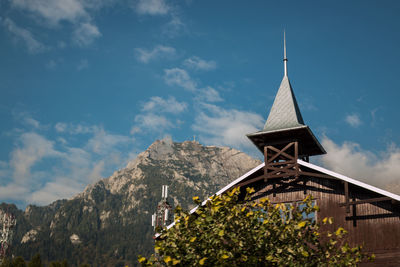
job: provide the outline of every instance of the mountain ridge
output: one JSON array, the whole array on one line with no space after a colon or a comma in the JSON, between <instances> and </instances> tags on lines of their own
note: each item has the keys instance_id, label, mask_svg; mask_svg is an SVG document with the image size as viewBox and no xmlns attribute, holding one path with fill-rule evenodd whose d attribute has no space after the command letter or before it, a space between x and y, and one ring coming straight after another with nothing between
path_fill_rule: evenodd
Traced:
<instances>
[{"instance_id":1,"label":"mountain ridge","mask_svg":"<svg viewBox=\"0 0 400 267\"><path fill-rule=\"evenodd\" d=\"M45 261L68 259L69 263L76 266L85 263L101 266L135 266L137 254L150 254L152 250L152 236L151 217L161 196L161 185L165 184L169 185L169 199L172 206L180 205L186 209L192 207L191 198L196 195L202 198L208 197L261 162L233 148L212 146L204 146L194 141L174 142L170 139L157 140L126 165L126 167L116 171L110 176L87 186L84 190L68 200L58 200L46 206L40 207L28 205L24 211L18 210L15 206L3 204L1 208L6 208L15 213L18 221L12 246L14 255L20 255L27 259L39 252Z\"/></svg>"}]
</instances>

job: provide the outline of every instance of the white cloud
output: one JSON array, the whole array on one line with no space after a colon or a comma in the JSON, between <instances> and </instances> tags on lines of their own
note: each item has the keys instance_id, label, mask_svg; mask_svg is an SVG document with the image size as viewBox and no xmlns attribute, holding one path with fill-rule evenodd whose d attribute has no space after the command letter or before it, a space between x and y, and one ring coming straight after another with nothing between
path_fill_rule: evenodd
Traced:
<instances>
[{"instance_id":1,"label":"white cloud","mask_svg":"<svg viewBox=\"0 0 400 267\"><path fill-rule=\"evenodd\" d=\"M32 127L37 129L40 128L40 124L39 121L36 120L30 117L26 117L24 120L26 124Z\"/></svg>"},{"instance_id":2,"label":"white cloud","mask_svg":"<svg viewBox=\"0 0 400 267\"><path fill-rule=\"evenodd\" d=\"M134 127L138 127L141 129L145 129L157 132L160 132L166 129L174 127L174 124L164 116L151 113L147 113L149 114L140 114L134 117L136 118L134 119L137 124L138 125Z\"/></svg>"},{"instance_id":3,"label":"white cloud","mask_svg":"<svg viewBox=\"0 0 400 267\"><path fill-rule=\"evenodd\" d=\"M264 120L260 115L250 112L233 109L224 109L215 105L207 104L202 104L202 108L195 118L195 122L192 126L193 130L199 132L200 140L208 144L219 145L225 145L241 149L246 148L252 148L253 146L251 142L246 138L245 134L251 133L257 131L262 127Z\"/></svg>"},{"instance_id":4,"label":"white cloud","mask_svg":"<svg viewBox=\"0 0 400 267\"><path fill-rule=\"evenodd\" d=\"M30 171L33 165L41 160L46 157L57 157L61 156L61 153L53 149L53 145L54 143L37 134L33 132L28 132L30 133L25 133L20 136L20 146L14 149L11 154L11 158L10 165L13 169L13 177L16 182L24 182L31 178L31 174Z\"/></svg>"},{"instance_id":5,"label":"white cloud","mask_svg":"<svg viewBox=\"0 0 400 267\"><path fill-rule=\"evenodd\" d=\"M102 174L104 170L105 166L105 164L104 160L101 160L95 164L88 178L91 183L92 183L96 182L102 178Z\"/></svg>"},{"instance_id":6,"label":"white cloud","mask_svg":"<svg viewBox=\"0 0 400 267\"><path fill-rule=\"evenodd\" d=\"M207 71L216 69L216 62L211 60L209 61L204 60L196 56L192 56L192 57L186 59L183 63L183 65L189 68L196 70L202 70Z\"/></svg>"},{"instance_id":7,"label":"white cloud","mask_svg":"<svg viewBox=\"0 0 400 267\"><path fill-rule=\"evenodd\" d=\"M79 46L87 46L91 44L95 39L100 37L102 35L96 25L90 24L92 23L84 22L86 23L81 23L75 30L73 33L73 41Z\"/></svg>"},{"instance_id":8,"label":"white cloud","mask_svg":"<svg viewBox=\"0 0 400 267\"><path fill-rule=\"evenodd\" d=\"M67 178L59 179L53 181L47 182L44 186L28 195L26 201L33 204L42 205L46 205L56 200L61 199L67 199L81 191L84 185L77 182L71 179Z\"/></svg>"},{"instance_id":9,"label":"white cloud","mask_svg":"<svg viewBox=\"0 0 400 267\"><path fill-rule=\"evenodd\" d=\"M75 22L83 18L87 18L89 16L82 4L85 1L73 0L12 0L12 5L17 8L24 9L29 11L33 14L45 20L45 22L52 26L58 25L60 21L64 21Z\"/></svg>"},{"instance_id":10,"label":"white cloud","mask_svg":"<svg viewBox=\"0 0 400 267\"><path fill-rule=\"evenodd\" d=\"M175 48L166 46L158 45L153 48L153 50L149 50L142 48L135 48L135 54L138 60L144 63L147 63L153 60L163 57L170 57L174 56L176 52Z\"/></svg>"},{"instance_id":11,"label":"white cloud","mask_svg":"<svg viewBox=\"0 0 400 267\"><path fill-rule=\"evenodd\" d=\"M41 26L43 25L54 28L61 28L66 24L61 22L69 22L72 26L72 39L73 43L79 46L89 46L95 39L100 37L101 33L97 26L93 23L93 18L90 14L92 10L96 10L115 2L114 0L11 0L12 6L17 9L30 12L30 17ZM23 35L27 43L29 43L32 51L40 51L44 50L43 46L31 36L31 34L25 32ZM58 46L61 48L65 47L65 43L61 41Z\"/></svg>"},{"instance_id":12,"label":"white cloud","mask_svg":"<svg viewBox=\"0 0 400 267\"><path fill-rule=\"evenodd\" d=\"M56 68L57 66L57 62L53 60L49 60L46 64L46 66L45 64L46 68L52 70Z\"/></svg>"},{"instance_id":13,"label":"white cloud","mask_svg":"<svg viewBox=\"0 0 400 267\"><path fill-rule=\"evenodd\" d=\"M15 200L25 200L25 197L29 191L26 185L20 184L11 183L4 186L0 186L0 193L1 199L6 200L4 199Z\"/></svg>"},{"instance_id":14,"label":"white cloud","mask_svg":"<svg viewBox=\"0 0 400 267\"><path fill-rule=\"evenodd\" d=\"M362 124L362 120L361 122L359 115L355 114L349 114L351 115L347 115L345 119L346 123L347 123L351 126L355 128L361 125Z\"/></svg>"},{"instance_id":15,"label":"white cloud","mask_svg":"<svg viewBox=\"0 0 400 267\"><path fill-rule=\"evenodd\" d=\"M41 43L41 42L37 41L29 30L20 27L15 24L11 19L7 18L3 20L3 24L9 32L13 34L16 39L23 42L27 48L30 53L37 53L42 52L46 50L46 46Z\"/></svg>"},{"instance_id":16,"label":"white cloud","mask_svg":"<svg viewBox=\"0 0 400 267\"><path fill-rule=\"evenodd\" d=\"M162 31L164 35L170 38L176 37L177 36L186 31L186 26L182 21L177 15L172 15L171 19L168 23L164 25Z\"/></svg>"},{"instance_id":17,"label":"white cloud","mask_svg":"<svg viewBox=\"0 0 400 267\"><path fill-rule=\"evenodd\" d=\"M196 91L197 86L196 82L192 80L188 73L184 70L179 68L173 68L171 69L165 69L164 72L164 79L167 84L171 86L177 85L189 91Z\"/></svg>"},{"instance_id":18,"label":"white cloud","mask_svg":"<svg viewBox=\"0 0 400 267\"><path fill-rule=\"evenodd\" d=\"M77 70L80 71L84 69L87 69L89 66L88 60L86 59L82 59L77 66Z\"/></svg>"},{"instance_id":19,"label":"white cloud","mask_svg":"<svg viewBox=\"0 0 400 267\"><path fill-rule=\"evenodd\" d=\"M142 112L143 111L148 112L157 112L164 113L164 112L176 114L183 112L187 108L187 104L184 102L178 102L175 98L170 96L167 100L164 99L160 97L156 96L152 97L151 96L150 101L149 101L143 104Z\"/></svg>"},{"instance_id":20,"label":"white cloud","mask_svg":"<svg viewBox=\"0 0 400 267\"><path fill-rule=\"evenodd\" d=\"M220 96L218 91L213 88L209 86L208 87L200 89L198 93L197 99L201 101L214 102L220 102L224 100L220 97Z\"/></svg>"},{"instance_id":21,"label":"white cloud","mask_svg":"<svg viewBox=\"0 0 400 267\"><path fill-rule=\"evenodd\" d=\"M140 128L136 126L132 126L130 132L131 135L133 135L137 133L141 132Z\"/></svg>"},{"instance_id":22,"label":"white cloud","mask_svg":"<svg viewBox=\"0 0 400 267\"><path fill-rule=\"evenodd\" d=\"M150 100L144 103L142 107L142 113L134 117L135 125L131 129L131 134L135 134L144 130L145 132L150 131L157 133L161 133L165 130L171 128L175 128L179 126L182 122L178 120L173 121L172 119L167 118L166 114L172 114L176 115L184 112L187 108L187 103L178 101L173 97L170 96L167 100L157 96L155 96L150 98Z\"/></svg>"},{"instance_id":23,"label":"white cloud","mask_svg":"<svg viewBox=\"0 0 400 267\"><path fill-rule=\"evenodd\" d=\"M65 123L60 122L56 123L54 127L57 132L65 132L67 128L67 124Z\"/></svg>"},{"instance_id":24,"label":"white cloud","mask_svg":"<svg viewBox=\"0 0 400 267\"><path fill-rule=\"evenodd\" d=\"M133 140L132 138L127 136L121 135L112 134L108 133L102 129L100 129L100 130L96 132L92 138L88 141L87 147L92 151L99 154L108 154L115 149L115 147L123 144L127 144L134 141Z\"/></svg>"},{"instance_id":25,"label":"white cloud","mask_svg":"<svg viewBox=\"0 0 400 267\"><path fill-rule=\"evenodd\" d=\"M86 126L78 124L59 122L53 127L58 133L71 134L86 133L87 135L80 137L79 146L75 147L68 144L76 142L77 137L65 136L61 138L56 136L54 140L34 132L24 132L21 128L15 136L15 147L10 154L9 162L0 161L0 201L16 201L27 204L27 202L43 205L61 198L69 198L83 190L86 185L97 181L107 173L125 165L128 158L132 152L133 138L129 136L119 135L108 133L100 126ZM16 113L16 119L21 119L22 114ZM38 121L32 124L42 125Z\"/></svg>"},{"instance_id":26,"label":"white cloud","mask_svg":"<svg viewBox=\"0 0 400 267\"><path fill-rule=\"evenodd\" d=\"M380 153L375 153L362 149L359 144L351 142L345 142L340 145L337 144L326 136L322 140L322 144L328 153L320 157L320 161L326 168L372 185L385 189L394 193L400 194L400 150L397 146L393 145L387 148L387 150Z\"/></svg>"},{"instance_id":27,"label":"white cloud","mask_svg":"<svg viewBox=\"0 0 400 267\"><path fill-rule=\"evenodd\" d=\"M35 129L39 129L48 127L45 125L41 125L40 122L33 118L32 117L30 113L22 111L14 110L13 109L12 113L15 120L19 122L24 126L28 128Z\"/></svg>"},{"instance_id":28,"label":"white cloud","mask_svg":"<svg viewBox=\"0 0 400 267\"><path fill-rule=\"evenodd\" d=\"M54 127L57 132L62 133L66 133L75 135L80 134L88 134L98 132L101 130L101 127L94 125L75 124L71 123L57 122Z\"/></svg>"},{"instance_id":29,"label":"white cloud","mask_svg":"<svg viewBox=\"0 0 400 267\"><path fill-rule=\"evenodd\" d=\"M167 4L165 0L140 0L137 4L136 9L137 13L145 15L163 15L167 14L170 10L170 6Z\"/></svg>"}]
</instances>

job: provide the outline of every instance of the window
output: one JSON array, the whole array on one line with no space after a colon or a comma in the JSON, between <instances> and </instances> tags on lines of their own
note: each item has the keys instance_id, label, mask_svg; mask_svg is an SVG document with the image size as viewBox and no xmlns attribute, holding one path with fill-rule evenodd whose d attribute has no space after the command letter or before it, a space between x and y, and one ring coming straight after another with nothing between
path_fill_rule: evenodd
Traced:
<instances>
[{"instance_id":1,"label":"window","mask_svg":"<svg viewBox=\"0 0 400 267\"><path fill-rule=\"evenodd\" d=\"M302 201L295 201L297 202L292 202L282 203L286 206L286 210L289 211L289 214L288 214L281 210L281 216L283 220L291 219L293 218L293 214L292 214L294 210L298 210L299 211L304 209L305 207L306 209L306 203L305 203ZM316 222L317 218L317 215L315 210L314 212L307 214L306 212L302 212L302 215L303 219L307 219L311 220L312 223ZM317 205L316 200L312 200L312 207L314 207Z\"/></svg>"}]
</instances>

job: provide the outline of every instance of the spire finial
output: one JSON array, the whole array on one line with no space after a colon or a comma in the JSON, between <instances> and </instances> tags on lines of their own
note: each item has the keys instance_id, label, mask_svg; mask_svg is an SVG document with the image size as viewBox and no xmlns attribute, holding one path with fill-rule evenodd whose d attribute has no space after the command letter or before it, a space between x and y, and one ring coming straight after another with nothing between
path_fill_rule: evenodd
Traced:
<instances>
[{"instance_id":1,"label":"spire finial","mask_svg":"<svg viewBox=\"0 0 400 267\"><path fill-rule=\"evenodd\" d=\"M284 76L286 77L288 72L287 69L287 63L288 59L287 61L286 50L286 42L285 29L284 31L284 60L283 58L284 64Z\"/></svg>"}]
</instances>

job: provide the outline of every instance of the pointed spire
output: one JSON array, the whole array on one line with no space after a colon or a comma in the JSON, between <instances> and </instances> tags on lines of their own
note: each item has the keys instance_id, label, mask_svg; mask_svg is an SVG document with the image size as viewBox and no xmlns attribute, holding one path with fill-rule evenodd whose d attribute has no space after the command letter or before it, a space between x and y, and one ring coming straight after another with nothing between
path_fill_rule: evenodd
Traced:
<instances>
[{"instance_id":1,"label":"pointed spire","mask_svg":"<svg viewBox=\"0 0 400 267\"><path fill-rule=\"evenodd\" d=\"M265 125L264 127L264 131L271 131L281 129L287 129L304 125L304 122L297 102L292 88L289 80L287 76L284 76L275 98Z\"/></svg>"},{"instance_id":2,"label":"pointed spire","mask_svg":"<svg viewBox=\"0 0 400 267\"><path fill-rule=\"evenodd\" d=\"M263 129L260 131L248 134L247 136L257 147L263 154L266 145L282 145L282 149L289 142L296 140L299 142L299 155L305 156L309 156L325 154L326 152L314 135L311 130L304 122L296 99L288 77L286 47L286 36L284 30L284 76L278 90L266 122Z\"/></svg>"},{"instance_id":3,"label":"pointed spire","mask_svg":"<svg viewBox=\"0 0 400 267\"><path fill-rule=\"evenodd\" d=\"M283 58L284 64L284 75L286 78L288 73L287 68L287 63L288 59L287 61L286 50L286 44L285 29L284 31L284 60Z\"/></svg>"}]
</instances>

